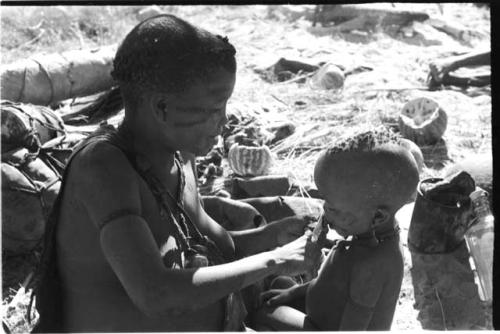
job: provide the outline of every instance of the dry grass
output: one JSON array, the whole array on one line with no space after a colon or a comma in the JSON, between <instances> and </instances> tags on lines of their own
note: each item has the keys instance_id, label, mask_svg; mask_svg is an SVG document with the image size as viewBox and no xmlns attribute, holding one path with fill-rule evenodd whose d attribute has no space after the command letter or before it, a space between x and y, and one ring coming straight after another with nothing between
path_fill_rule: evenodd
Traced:
<instances>
[{"instance_id":1,"label":"dry grass","mask_svg":"<svg viewBox=\"0 0 500 334\"><path fill-rule=\"evenodd\" d=\"M311 22L301 19L290 20L284 6L160 6L166 11L180 16L213 32L228 36L237 49L238 67L237 85L227 110L238 110L256 115L264 127L284 120L294 122L297 126L296 133L271 148L278 158L274 171L291 175L303 185L312 184L313 165L320 149L339 137L359 130L363 127L381 124L394 125L403 104L414 97L429 96L438 101L448 113L449 121L444 138L448 151L449 160L443 161L441 166L449 164L455 160L475 152L491 152L491 93L489 87L464 90L450 89L431 92L407 88L424 87L430 60L470 49L490 42L489 9L466 4L443 3L445 18L451 19L476 32L468 44L462 44L447 35L439 34L436 38L441 41L440 45L427 45L420 39L404 39L400 36L391 36L379 28L364 37L353 34L340 34L333 36L317 36L309 32ZM52 52L117 43L137 23L135 16L141 6L31 7L1 7L1 44L2 64L43 52ZM374 70L347 77L343 91L336 93L314 90L298 82L275 84L263 81L253 70L271 65L281 57L292 59L303 59L312 64L330 60L347 68L364 65ZM411 287L407 265L401 296L392 329L421 329L411 304ZM414 6L429 13L433 18L441 15L437 6L430 4L398 4L399 7ZM27 331L20 311L17 315L6 310L16 332ZM440 167L425 169L421 177L440 175ZM12 291L4 288L4 313L6 302L12 298Z\"/></svg>"}]
</instances>

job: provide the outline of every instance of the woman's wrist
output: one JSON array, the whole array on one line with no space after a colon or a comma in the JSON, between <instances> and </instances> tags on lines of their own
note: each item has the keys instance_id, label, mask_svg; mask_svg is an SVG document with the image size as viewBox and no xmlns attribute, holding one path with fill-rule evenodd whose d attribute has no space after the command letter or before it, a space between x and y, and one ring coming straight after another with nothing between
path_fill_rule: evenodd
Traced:
<instances>
[{"instance_id":1,"label":"woman's wrist","mask_svg":"<svg viewBox=\"0 0 500 334\"><path fill-rule=\"evenodd\" d=\"M270 253L269 267L270 265L273 269L273 274L280 275L288 275L288 271L287 269L289 266L288 253L281 247L277 247L272 250L265 253Z\"/></svg>"},{"instance_id":2,"label":"woman's wrist","mask_svg":"<svg viewBox=\"0 0 500 334\"><path fill-rule=\"evenodd\" d=\"M284 257L283 257L279 248L277 248L263 253L261 253L266 255L267 259L266 260L266 265L272 272L272 274L280 274L282 270L282 267L285 265L286 261Z\"/></svg>"}]
</instances>

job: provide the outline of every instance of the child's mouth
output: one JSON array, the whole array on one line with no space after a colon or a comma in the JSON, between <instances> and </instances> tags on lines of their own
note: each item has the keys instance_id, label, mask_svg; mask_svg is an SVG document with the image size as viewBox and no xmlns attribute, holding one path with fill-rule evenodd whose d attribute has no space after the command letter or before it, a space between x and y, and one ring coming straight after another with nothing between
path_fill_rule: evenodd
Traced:
<instances>
[{"instance_id":1,"label":"child's mouth","mask_svg":"<svg viewBox=\"0 0 500 334\"><path fill-rule=\"evenodd\" d=\"M327 223L330 228L334 230L339 234L343 236L346 236L350 234L347 230L337 225L333 222L327 220Z\"/></svg>"}]
</instances>

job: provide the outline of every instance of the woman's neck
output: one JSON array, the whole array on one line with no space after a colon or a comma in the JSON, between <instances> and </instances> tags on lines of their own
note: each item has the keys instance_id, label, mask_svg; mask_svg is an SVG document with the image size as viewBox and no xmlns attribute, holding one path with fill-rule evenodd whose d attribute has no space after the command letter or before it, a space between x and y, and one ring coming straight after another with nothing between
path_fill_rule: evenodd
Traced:
<instances>
[{"instance_id":1,"label":"woman's neck","mask_svg":"<svg viewBox=\"0 0 500 334\"><path fill-rule=\"evenodd\" d=\"M174 163L175 150L164 145L161 140L161 137L157 135L155 130L141 124L141 122L136 121L125 118L123 122L118 129L119 134L123 136L126 139L137 156L142 157L149 163L154 170L162 171L174 169L175 161Z\"/></svg>"}]
</instances>

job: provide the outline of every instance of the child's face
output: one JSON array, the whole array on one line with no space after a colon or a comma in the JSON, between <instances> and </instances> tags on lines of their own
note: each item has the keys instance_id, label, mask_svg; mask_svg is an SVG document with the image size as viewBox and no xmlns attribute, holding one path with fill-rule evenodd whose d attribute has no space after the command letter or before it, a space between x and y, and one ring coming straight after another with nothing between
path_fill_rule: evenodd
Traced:
<instances>
[{"instance_id":1,"label":"child's face","mask_svg":"<svg viewBox=\"0 0 500 334\"><path fill-rule=\"evenodd\" d=\"M185 91L170 98L167 107L166 117L168 125L164 129L165 137L171 142L171 146L177 150L186 151L199 155L205 155L213 146L217 142L217 138L222 132L222 130L227 121L226 112L226 105L228 100L232 94L235 82L235 75L223 69L218 69L213 72L207 80L199 80L193 84Z\"/></svg>"},{"instance_id":2,"label":"child's face","mask_svg":"<svg viewBox=\"0 0 500 334\"><path fill-rule=\"evenodd\" d=\"M325 200L324 207L324 215L329 226L342 236L355 235L370 231L371 230L375 211L372 204L370 186L370 168L366 168L365 162L357 156L351 155L343 155L341 159L333 160L320 158L315 167L314 178L319 191L323 196Z\"/></svg>"},{"instance_id":3,"label":"child's face","mask_svg":"<svg viewBox=\"0 0 500 334\"><path fill-rule=\"evenodd\" d=\"M351 193L341 192L337 190L339 188L331 188L329 189L319 189L323 195L325 200L324 207L324 215L329 226L335 230L339 234L344 237L351 235L356 235L370 231L373 218L373 211L361 202L361 196L352 196Z\"/></svg>"}]
</instances>

